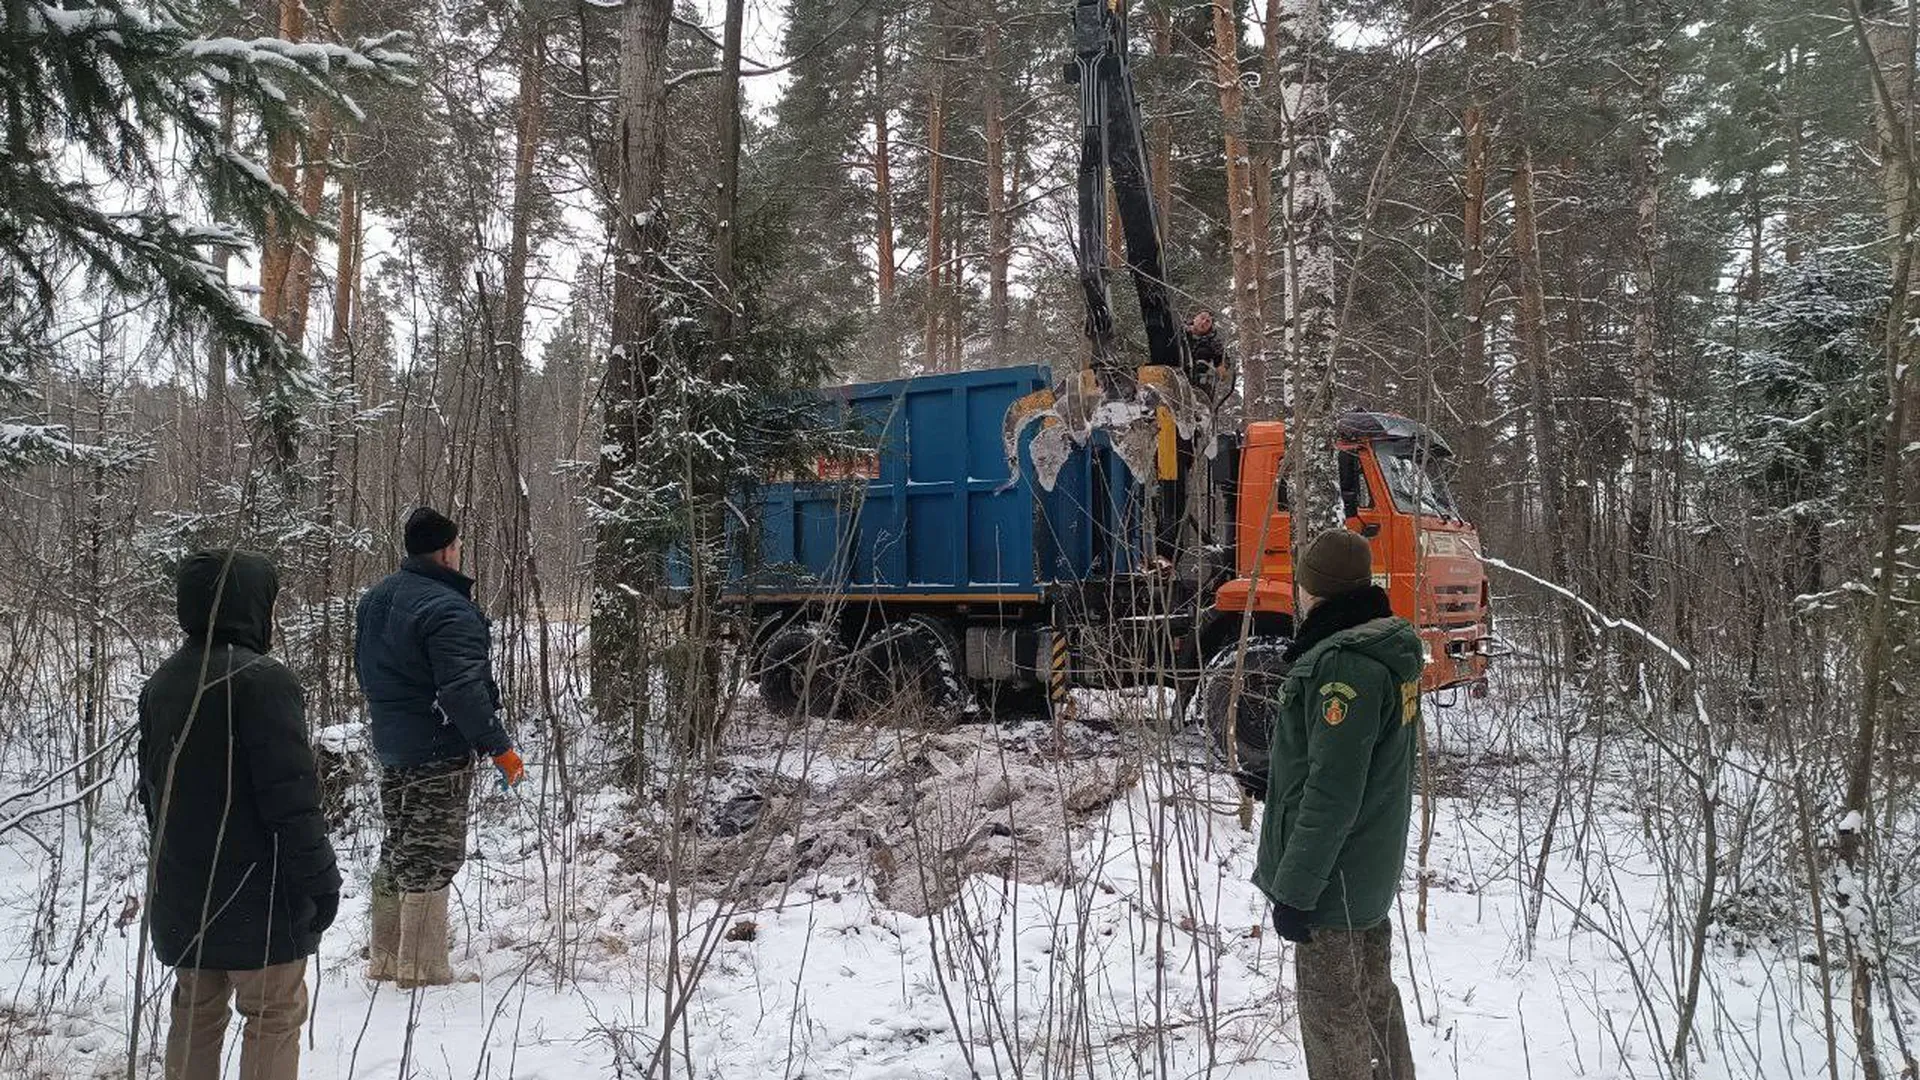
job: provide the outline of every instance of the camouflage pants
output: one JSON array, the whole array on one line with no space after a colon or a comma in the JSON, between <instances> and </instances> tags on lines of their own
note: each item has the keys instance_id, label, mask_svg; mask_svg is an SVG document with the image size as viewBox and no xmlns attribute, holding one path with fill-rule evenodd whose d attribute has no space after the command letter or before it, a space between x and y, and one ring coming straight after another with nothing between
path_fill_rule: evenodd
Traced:
<instances>
[{"instance_id":1,"label":"camouflage pants","mask_svg":"<svg viewBox=\"0 0 1920 1080\"><path fill-rule=\"evenodd\" d=\"M471 759L464 758L420 766L383 769L380 784L385 833L372 885L376 895L434 892L448 886L464 861L469 800L473 776Z\"/></svg>"},{"instance_id":2,"label":"camouflage pants","mask_svg":"<svg viewBox=\"0 0 1920 1080\"><path fill-rule=\"evenodd\" d=\"M1391 976L1391 924L1385 921L1366 930L1339 930L1315 927L1310 941L1296 947L1296 986L1304 1054L1310 1080L1413 1080L1414 1074L1401 998Z\"/></svg>"}]
</instances>

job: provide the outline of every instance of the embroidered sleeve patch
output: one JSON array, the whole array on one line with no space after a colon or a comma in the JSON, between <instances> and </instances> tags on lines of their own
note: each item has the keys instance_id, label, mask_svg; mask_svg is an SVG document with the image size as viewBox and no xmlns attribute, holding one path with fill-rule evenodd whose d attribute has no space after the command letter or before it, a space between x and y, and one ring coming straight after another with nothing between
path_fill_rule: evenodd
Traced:
<instances>
[{"instance_id":1,"label":"embroidered sleeve patch","mask_svg":"<svg viewBox=\"0 0 1920 1080\"><path fill-rule=\"evenodd\" d=\"M1322 708L1322 716L1325 723L1331 727L1340 725L1347 718L1348 708L1346 702L1336 694L1325 697Z\"/></svg>"},{"instance_id":2,"label":"embroidered sleeve patch","mask_svg":"<svg viewBox=\"0 0 1920 1080\"><path fill-rule=\"evenodd\" d=\"M1344 698L1350 702L1358 697L1357 691L1352 687L1344 682L1334 681L1322 685L1318 692L1322 697L1337 695Z\"/></svg>"}]
</instances>

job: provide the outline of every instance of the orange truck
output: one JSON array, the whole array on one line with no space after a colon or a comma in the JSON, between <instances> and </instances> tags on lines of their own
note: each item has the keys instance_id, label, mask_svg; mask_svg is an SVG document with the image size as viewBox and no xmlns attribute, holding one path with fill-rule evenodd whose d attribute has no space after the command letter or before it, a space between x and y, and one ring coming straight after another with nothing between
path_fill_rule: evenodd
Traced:
<instances>
[{"instance_id":1,"label":"orange truck","mask_svg":"<svg viewBox=\"0 0 1920 1080\"><path fill-rule=\"evenodd\" d=\"M1482 697L1495 648L1490 594L1476 529L1459 514L1445 479L1453 455L1443 439L1423 425L1399 415L1353 411L1336 418L1334 448L1346 527L1370 538L1375 581L1387 590L1394 612L1414 623L1425 645L1424 690L1462 690ZM1236 449L1235 472L1225 493L1233 505L1233 575L1213 589L1211 604L1199 620L1193 654L1202 672L1183 699L1187 720L1207 725L1219 750L1250 794L1263 795L1269 728L1288 665L1284 655L1295 621L1291 517L1280 499L1286 454L1285 424L1257 421L1240 436L1222 436Z\"/></svg>"}]
</instances>

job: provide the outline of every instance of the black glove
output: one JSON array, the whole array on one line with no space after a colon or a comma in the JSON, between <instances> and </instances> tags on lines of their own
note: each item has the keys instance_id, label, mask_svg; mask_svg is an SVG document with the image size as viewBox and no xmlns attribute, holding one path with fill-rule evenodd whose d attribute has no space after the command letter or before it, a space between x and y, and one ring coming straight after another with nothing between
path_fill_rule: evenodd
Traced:
<instances>
[{"instance_id":1,"label":"black glove","mask_svg":"<svg viewBox=\"0 0 1920 1080\"><path fill-rule=\"evenodd\" d=\"M1282 938L1297 944L1307 943L1311 936L1311 929L1307 920L1308 913L1299 909L1279 903L1273 909L1273 921L1276 931Z\"/></svg>"},{"instance_id":2,"label":"black glove","mask_svg":"<svg viewBox=\"0 0 1920 1080\"><path fill-rule=\"evenodd\" d=\"M334 922L338 912L340 901L340 895L337 891L314 895L312 899L315 911L311 923L311 932L317 935L325 932Z\"/></svg>"}]
</instances>

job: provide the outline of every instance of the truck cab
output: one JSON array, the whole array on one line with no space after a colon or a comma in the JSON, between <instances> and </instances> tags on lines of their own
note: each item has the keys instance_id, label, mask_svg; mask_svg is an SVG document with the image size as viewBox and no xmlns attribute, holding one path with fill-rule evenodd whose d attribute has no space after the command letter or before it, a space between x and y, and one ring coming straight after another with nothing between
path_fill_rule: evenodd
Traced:
<instances>
[{"instance_id":1,"label":"truck cab","mask_svg":"<svg viewBox=\"0 0 1920 1080\"><path fill-rule=\"evenodd\" d=\"M1490 600L1477 531L1459 513L1445 479L1453 457L1445 441L1423 424L1394 414L1356 411L1338 416L1333 429L1345 524L1371 540L1375 582L1387 590L1395 613L1414 623L1428 647L1425 690L1484 686L1491 649ZM1259 627L1270 634L1290 636L1294 610L1291 520L1282 472L1286 448L1285 424L1259 421L1248 426L1238 449L1238 477L1230 496L1234 509L1234 576L1215 591L1214 608L1224 616L1255 612Z\"/></svg>"}]
</instances>

